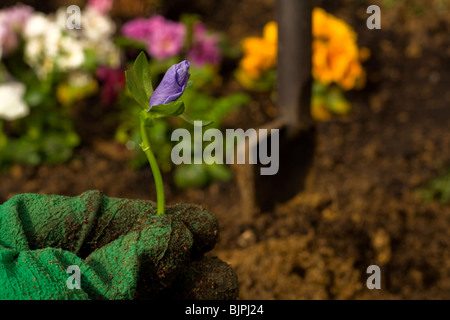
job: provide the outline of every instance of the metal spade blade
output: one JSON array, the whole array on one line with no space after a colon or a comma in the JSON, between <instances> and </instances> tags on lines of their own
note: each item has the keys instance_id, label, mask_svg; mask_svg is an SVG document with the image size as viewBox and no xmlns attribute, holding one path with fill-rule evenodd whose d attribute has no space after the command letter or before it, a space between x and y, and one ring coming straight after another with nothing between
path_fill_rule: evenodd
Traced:
<instances>
[{"instance_id":1,"label":"metal spade blade","mask_svg":"<svg viewBox=\"0 0 450 320\"><path fill-rule=\"evenodd\" d=\"M277 0L278 37L277 104L279 111L279 118L273 122L261 127L269 129L279 129L279 171L274 175L261 175L260 169L265 165L236 165L237 180L240 191L243 215L251 219L256 213L272 210L277 203L282 203L290 199L302 190L312 163L315 149L315 131L310 112L310 107L312 80L312 6L310 0ZM271 145L272 136L268 136L267 146ZM248 151L259 146L248 146Z\"/></svg>"}]
</instances>

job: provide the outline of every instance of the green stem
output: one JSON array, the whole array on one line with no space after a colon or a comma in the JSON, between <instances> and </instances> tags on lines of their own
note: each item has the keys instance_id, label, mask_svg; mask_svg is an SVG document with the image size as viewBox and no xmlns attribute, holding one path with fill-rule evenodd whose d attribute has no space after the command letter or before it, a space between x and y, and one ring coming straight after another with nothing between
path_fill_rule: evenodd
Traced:
<instances>
[{"instance_id":1,"label":"green stem","mask_svg":"<svg viewBox=\"0 0 450 320\"><path fill-rule=\"evenodd\" d=\"M156 187L157 201L157 215L163 215L165 211L165 204L164 187L161 174L156 160L154 155L151 149L147 130L142 120L140 124L140 129L142 141L141 147L146 155L150 165L153 174Z\"/></svg>"}]
</instances>

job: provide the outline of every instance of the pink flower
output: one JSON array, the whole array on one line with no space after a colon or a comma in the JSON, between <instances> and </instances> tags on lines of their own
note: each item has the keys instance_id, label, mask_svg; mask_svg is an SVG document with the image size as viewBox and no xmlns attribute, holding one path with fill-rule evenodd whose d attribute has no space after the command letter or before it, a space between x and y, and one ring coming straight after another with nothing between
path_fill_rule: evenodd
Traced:
<instances>
[{"instance_id":1,"label":"pink flower","mask_svg":"<svg viewBox=\"0 0 450 320\"><path fill-rule=\"evenodd\" d=\"M122 33L126 36L143 42L147 44L147 50L150 55L160 60L164 60L174 56L180 52L182 48L186 34L186 27L181 23L170 21L159 15L156 15L149 19L145 19L139 18L131 21L125 24L122 29Z\"/></svg>"},{"instance_id":2,"label":"pink flower","mask_svg":"<svg viewBox=\"0 0 450 320\"><path fill-rule=\"evenodd\" d=\"M5 23L0 21L0 58L4 56L6 56L14 51L18 46L19 42L18 38L16 34L10 26Z\"/></svg>"},{"instance_id":3,"label":"pink flower","mask_svg":"<svg viewBox=\"0 0 450 320\"><path fill-rule=\"evenodd\" d=\"M92 9L96 11L100 14L105 14L109 12L112 8L113 4L113 0L89 0L87 6L87 7Z\"/></svg>"},{"instance_id":4,"label":"pink flower","mask_svg":"<svg viewBox=\"0 0 450 320\"><path fill-rule=\"evenodd\" d=\"M215 35L208 34L206 28L203 23L199 22L194 26L193 33L193 41L192 46L187 55L190 60L195 64L199 65L208 64L218 64L221 59L221 54L219 46L219 37Z\"/></svg>"},{"instance_id":5,"label":"pink flower","mask_svg":"<svg viewBox=\"0 0 450 320\"><path fill-rule=\"evenodd\" d=\"M141 18L137 18L137 19L132 20L124 24L122 28L122 34L129 38L144 42L146 42L149 36L150 32L149 26L148 19Z\"/></svg>"},{"instance_id":6,"label":"pink flower","mask_svg":"<svg viewBox=\"0 0 450 320\"><path fill-rule=\"evenodd\" d=\"M9 54L15 50L18 46L19 42L18 34L22 32L28 20L33 12L33 8L23 5L16 5L16 6L0 10L0 56L4 56Z\"/></svg>"},{"instance_id":7,"label":"pink flower","mask_svg":"<svg viewBox=\"0 0 450 320\"><path fill-rule=\"evenodd\" d=\"M13 7L7 8L0 11L0 22L4 22L12 28L15 32L21 32L34 11L32 7L20 4Z\"/></svg>"},{"instance_id":8,"label":"pink flower","mask_svg":"<svg viewBox=\"0 0 450 320\"><path fill-rule=\"evenodd\" d=\"M186 33L186 29L184 25L180 23L170 21L165 19L161 16L155 16L149 20L150 36L147 43L149 54L158 59L163 60L171 57L179 53L183 45Z\"/></svg>"}]
</instances>

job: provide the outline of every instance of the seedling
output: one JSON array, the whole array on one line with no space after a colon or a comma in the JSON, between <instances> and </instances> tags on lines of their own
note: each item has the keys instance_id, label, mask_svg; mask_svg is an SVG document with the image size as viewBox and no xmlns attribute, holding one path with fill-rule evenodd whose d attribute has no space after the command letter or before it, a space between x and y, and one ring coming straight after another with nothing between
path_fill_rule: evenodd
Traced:
<instances>
[{"instance_id":1,"label":"seedling","mask_svg":"<svg viewBox=\"0 0 450 320\"><path fill-rule=\"evenodd\" d=\"M188 84L190 75L189 72L190 65L189 61L185 60L177 64L172 65L167 71L157 88L153 89L148 61L144 52L141 52L136 59L132 69L125 71L127 86L131 94L136 101L143 109L139 114L140 124L140 131L142 141L140 145L148 160L153 174L156 188L157 202L157 214L162 215L165 211L165 205L164 186L160 170L153 152L151 148L148 132L148 128L154 125L155 121L160 118L175 116L179 116L187 122L194 124L194 120L183 114L185 110L184 102L178 100L184 92ZM200 122L202 126L208 125L212 122Z\"/></svg>"}]
</instances>

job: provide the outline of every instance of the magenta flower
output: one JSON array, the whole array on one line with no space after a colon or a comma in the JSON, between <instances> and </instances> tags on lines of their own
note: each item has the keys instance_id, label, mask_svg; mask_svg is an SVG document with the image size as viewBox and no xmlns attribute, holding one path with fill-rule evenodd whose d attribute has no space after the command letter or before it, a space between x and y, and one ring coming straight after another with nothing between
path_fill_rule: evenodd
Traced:
<instances>
[{"instance_id":1,"label":"magenta flower","mask_svg":"<svg viewBox=\"0 0 450 320\"><path fill-rule=\"evenodd\" d=\"M190 67L189 61L185 60L177 64L173 65L168 69L158 87L154 91L149 101L149 107L148 112L154 105L166 104L174 101L178 99L183 93L185 89L190 76L188 72Z\"/></svg>"},{"instance_id":2,"label":"magenta flower","mask_svg":"<svg viewBox=\"0 0 450 320\"><path fill-rule=\"evenodd\" d=\"M170 21L159 15L156 15L149 19L145 19L139 18L131 21L125 24L122 29L122 33L126 36L133 39L146 43L148 52L151 56L160 60L164 60L174 56L180 52L182 48L186 33L186 27L181 23Z\"/></svg>"},{"instance_id":3,"label":"magenta flower","mask_svg":"<svg viewBox=\"0 0 450 320\"><path fill-rule=\"evenodd\" d=\"M102 84L101 91L101 104L104 106L110 106L116 100L118 95L126 85L125 73L123 68L112 68L104 66L97 67L96 75L98 79Z\"/></svg>"},{"instance_id":4,"label":"magenta flower","mask_svg":"<svg viewBox=\"0 0 450 320\"><path fill-rule=\"evenodd\" d=\"M221 58L221 54L219 46L219 37L216 35L212 35L208 34L206 28L203 23L199 22L194 26L193 33L193 41L192 46L187 55L189 59L193 61L193 63L200 66L206 64L216 64L220 63Z\"/></svg>"},{"instance_id":5,"label":"magenta flower","mask_svg":"<svg viewBox=\"0 0 450 320\"><path fill-rule=\"evenodd\" d=\"M87 7L92 9L96 11L97 13L101 14L105 14L109 12L112 8L114 0L89 0L87 4Z\"/></svg>"}]
</instances>

